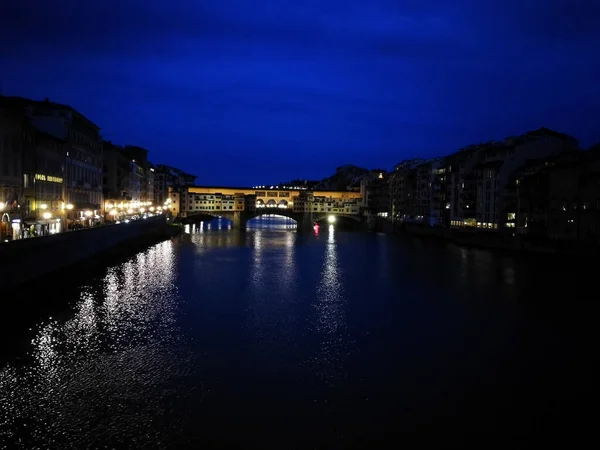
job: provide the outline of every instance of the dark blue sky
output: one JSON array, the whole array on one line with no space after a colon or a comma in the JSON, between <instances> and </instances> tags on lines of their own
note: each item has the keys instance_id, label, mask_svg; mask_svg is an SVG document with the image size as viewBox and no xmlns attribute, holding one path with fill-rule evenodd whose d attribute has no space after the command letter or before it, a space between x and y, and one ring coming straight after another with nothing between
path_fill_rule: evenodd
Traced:
<instances>
[{"instance_id":1,"label":"dark blue sky","mask_svg":"<svg viewBox=\"0 0 600 450\"><path fill-rule=\"evenodd\" d=\"M600 140L600 2L593 0L314 0L289 2L280 0L103 0L11 0L0 5L0 77L4 94L67 102L102 127L104 137L117 143L142 145L150 150L152 162L173 164L198 175L199 184L247 184L269 183L296 177L320 178L331 174L338 165L350 163L363 166L389 168L406 157L442 155L467 144L499 138L544 126L574 135L586 146Z\"/></svg>"}]
</instances>

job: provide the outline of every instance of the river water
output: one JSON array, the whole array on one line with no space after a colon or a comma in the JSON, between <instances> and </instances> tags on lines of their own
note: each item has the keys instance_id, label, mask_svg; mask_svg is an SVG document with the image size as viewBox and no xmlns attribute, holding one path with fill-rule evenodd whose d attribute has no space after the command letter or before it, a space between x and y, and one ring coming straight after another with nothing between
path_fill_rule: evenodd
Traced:
<instances>
[{"instance_id":1,"label":"river water","mask_svg":"<svg viewBox=\"0 0 600 450\"><path fill-rule=\"evenodd\" d=\"M2 300L28 305L2 320L3 349L0 355L0 443L6 448L198 448L202 446L276 448L374 448L397 433L408 431L470 433L498 431L505 435L536 432L551 426L565 427L581 408L592 385L586 290L594 279L585 270L552 258L517 258L442 243L375 234L347 233L323 226L317 234L298 234L295 230L258 228L244 232L204 228L156 245L128 258L111 261L108 267L71 278L68 273L23 290L20 297ZM31 302L46 306L34 309Z\"/></svg>"}]
</instances>

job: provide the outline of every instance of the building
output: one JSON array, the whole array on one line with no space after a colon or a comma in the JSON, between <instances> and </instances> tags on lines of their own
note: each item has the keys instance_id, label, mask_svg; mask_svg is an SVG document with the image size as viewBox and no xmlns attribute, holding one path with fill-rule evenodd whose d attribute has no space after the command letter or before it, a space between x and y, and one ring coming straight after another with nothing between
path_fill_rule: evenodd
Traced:
<instances>
[{"instance_id":1,"label":"building","mask_svg":"<svg viewBox=\"0 0 600 450\"><path fill-rule=\"evenodd\" d=\"M169 188L176 192L189 187L194 186L197 176L186 173L179 169L165 165L156 165L154 168L154 202L158 205L163 205L169 197Z\"/></svg>"},{"instance_id":2,"label":"building","mask_svg":"<svg viewBox=\"0 0 600 450\"><path fill-rule=\"evenodd\" d=\"M363 177L360 182L359 191L363 200L364 214L382 217L388 217L390 198L390 187L387 172L382 171L371 173Z\"/></svg>"},{"instance_id":3,"label":"building","mask_svg":"<svg viewBox=\"0 0 600 450\"><path fill-rule=\"evenodd\" d=\"M65 196L66 141L40 130L34 126L34 120L28 107L28 101L18 97L0 97L0 182L2 186L0 207L2 216L2 239L16 239L59 232L64 227L66 207Z\"/></svg>"},{"instance_id":4,"label":"building","mask_svg":"<svg viewBox=\"0 0 600 450\"><path fill-rule=\"evenodd\" d=\"M141 197L143 202L146 202L151 204L155 204L155 170L154 165L149 162L148 161L145 171L144 186L143 184ZM192 183L195 182L195 177Z\"/></svg>"},{"instance_id":5,"label":"building","mask_svg":"<svg viewBox=\"0 0 600 450\"><path fill-rule=\"evenodd\" d=\"M106 140L103 144L103 194L106 201L130 201L131 197L129 193L130 171L130 158L124 152L122 147L111 143Z\"/></svg>"},{"instance_id":6,"label":"building","mask_svg":"<svg viewBox=\"0 0 600 450\"><path fill-rule=\"evenodd\" d=\"M446 223L453 227L476 227L477 181L477 173L473 168L477 161L477 156L480 146L469 146L445 158L446 178L446 198L448 206L448 219Z\"/></svg>"},{"instance_id":7,"label":"building","mask_svg":"<svg viewBox=\"0 0 600 450\"><path fill-rule=\"evenodd\" d=\"M65 225L66 214L65 193L65 184L64 180L66 163L66 142L47 133L36 130L30 126L30 132L33 139L33 145L25 142L25 152L23 160L23 215L21 227L27 227L33 235L37 236L56 233L61 231Z\"/></svg>"},{"instance_id":8,"label":"building","mask_svg":"<svg viewBox=\"0 0 600 450\"><path fill-rule=\"evenodd\" d=\"M23 156L25 143L32 146L33 140L32 133L27 128L27 120L21 103L9 97L0 96L0 221L0 238L4 240L13 238L13 223L17 237L22 210L22 204Z\"/></svg>"},{"instance_id":9,"label":"building","mask_svg":"<svg viewBox=\"0 0 600 450\"><path fill-rule=\"evenodd\" d=\"M413 159L404 161L396 165L393 172L389 175L390 197L390 214L393 221L406 222L410 222L419 220L419 215L418 204L416 203L417 193L417 167L425 162L421 159Z\"/></svg>"},{"instance_id":10,"label":"building","mask_svg":"<svg viewBox=\"0 0 600 450\"><path fill-rule=\"evenodd\" d=\"M518 199L517 188L521 175L533 161L543 161L566 152L579 151L578 142L570 136L543 128L515 137L510 137L500 142L492 142L470 147L446 159L449 183L450 225L456 227L467 227L514 232L517 224L523 221L518 218Z\"/></svg>"},{"instance_id":11,"label":"building","mask_svg":"<svg viewBox=\"0 0 600 450\"><path fill-rule=\"evenodd\" d=\"M131 189L132 197L138 201L146 204L150 204L154 202L154 182L155 174L153 165L148 160L148 150L138 146L127 145L123 148L124 152L128 155L131 161Z\"/></svg>"},{"instance_id":12,"label":"building","mask_svg":"<svg viewBox=\"0 0 600 450\"><path fill-rule=\"evenodd\" d=\"M274 187L273 189L263 188L227 187L213 187L191 186L179 190L171 189L170 196L166 201L169 205L169 210L173 216L186 217L199 214L216 215L225 212L255 211L259 210L276 214L280 210L286 210L299 213L324 213L354 215L359 215L362 202L361 194L357 192L335 191L312 191Z\"/></svg>"},{"instance_id":13,"label":"building","mask_svg":"<svg viewBox=\"0 0 600 450\"><path fill-rule=\"evenodd\" d=\"M447 173L446 160L442 158L435 158L430 160L414 159L398 164L390 176L390 214L394 221L420 224L430 226L443 226L448 220L450 204L447 200L448 193L447 188Z\"/></svg>"},{"instance_id":14,"label":"building","mask_svg":"<svg viewBox=\"0 0 600 450\"><path fill-rule=\"evenodd\" d=\"M11 98L0 96L0 206L5 212L9 210L17 214L19 204L21 199L22 177L23 143L33 139L31 135L25 136L27 120L21 105L14 102Z\"/></svg>"},{"instance_id":15,"label":"building","mask_svg":"<svg viewBox=\"0 0 600 450\"><path fill-rule=\"evenodd\" d=\"M546 240L544 239L600 243L600 151L590 151L588 152L568 152L547 161L521 178L519 185L520 215L523 219L527 237L534 240Z\"/></svg>"},{"instance_id":16,"label":"building","mask_svg":"<svg viewBox=\"0 0 600 450\"><path fill-rule=\"evenodd\" d=\"M73 222L88 222L90 218L100 219L103 194L102 189L103 145L100 133L100 128L80 113L70 106L48 101L36 101L15 97L11 97L23 103L26 113L29 117L31 122L37 129L65 142L65 170L64 174L65 192L65 202L69 206L68 215L69 220Z\"/></svg>"}]
</instances>

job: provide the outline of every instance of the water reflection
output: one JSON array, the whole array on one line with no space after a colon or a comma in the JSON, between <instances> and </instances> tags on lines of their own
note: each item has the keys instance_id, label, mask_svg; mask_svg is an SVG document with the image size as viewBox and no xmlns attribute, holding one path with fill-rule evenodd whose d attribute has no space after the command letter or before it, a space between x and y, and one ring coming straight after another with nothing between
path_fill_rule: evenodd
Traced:
<instances>
[{"instance_id":1,"label":"water reflection","mask_svg":"<svg viewBox=\"0 0 600 450\"><path fill-rule=\"evenodd\" d=\"M319 350L310 362L313 369L327 384L334 384L345 377L344 360L347 353L348 340L347 338L346 301L342 283L342 273L337 252L336 231L333 225L329 225L328 230L327 243L321 271L321 279L318 285L314 307L315 312L312 324L320 339Z\"/></svg>"},{"instance_id":2,"label":"water reflection","mask_svg":"<svg viewBox=\"0 0 600 450\"><path fill-rule=\"evenodd\" d=\"M263 242L263 231L256 231L250 235L249 239L251 243L252 253L252 260L250 266L250 285L252 289L260 292L264 285L264 276L265 272L263 262L263 253L264 249Z\"/></svg>"},{"instance_id":3,"label":"water reflection","mask_svg":"<svg viewBox=\"0 0 600 450\"><path fill-rule=\"evenodd\" d=\"M350 447L354 438L375 442L383 433L410 430L415 423L430 423L433 417L444 421L443 431L459 423L470 430L483 428L480 418L502 419L499 406L506 397L507 418L498 428L511 430L523 400L535 404L521 420L527 427L547 411L554 411L592 368L578 371L561 352L593 354L584 344L561 338L577 330L539 324L539 311L520 308L513 294L546 300L559 300L561 321L566 311L564 299L576 298L577 289L589 289L594 275L561 271L561 277L552 277L555 263L519 265L512 259L434 242L358 233L342 233L325 225L318 234L262 229L241 232L190 227L183 237L158 245L81 283L62 278L53 285L69 287L61 316L38 322L27 339L7 340L5 346L28 347L11 353L11 362L0 365L0 442L11 448L202 448L202 437L225 448L265 447L264 440L292 423L291 440L303 433L310 447ZM319 427L335 430L331 441L322 443ZM327 445L345 432L350 445ZM458 417L468 404L474 413ZM40 297L48 294L48 285L39 288ZM576 310L578 330L583 312ZM450 423L448 411L458 412ZM550 377L555 381L539 388ZM564 408L570 415L577 408Z\"/></svg>"},{"instance_id":4,"label":"water reflection","mask_svg":"<svg viewBox=\"0 0 600 450\"><path fill-rule=\"evenodd\" d=\"M117 267L109 269L102 280L101 289L82 286L80 298L70 319L66 320L53 319L41 325L31 344L31 361L23 366L12 363L0 369L0 442L5 441L13 448L31 448L41 441L48 448L77 445L82 442L87 446L103 433L109 433L121 414L131 415L130 409L118 406L133 401L136 405L135 420L129 425L147 429L146 437L155 437L148 409L152 403L150 392L156 389L170 376L169 360L175 355L169 348L177 338L178 334L175 322L177 289L174 283L177 273L174 261L173 243L167 241L153 247ZM149 394L148 400L140 396L145 392Z\"/></svg>"},{"instance_id":5,"label":"water reflection","mask_svg":"<svg viewBox=\"0 0 600 450\"><path fill-rule=\"evenodd\" d=\"M239 247L245 241L242 234L233 230L211 230L199 227L192 232L190 232L191 241L195 244L196 252L200 254L205 254L223 248Z\"/></svg>"},{"instance_id":6,"label":"water reflection","mask_svg":"<svg viewBox=\"0 0 600 450\"><path fill-rule=\"evenodd\" d=\"M276 229L283 229L287 230L296 229L297 225L296 221L288 217L274 214L264 214L248 221L246 225L246 229L259 229L263 228Z\"/></svg>"}]
</instances>

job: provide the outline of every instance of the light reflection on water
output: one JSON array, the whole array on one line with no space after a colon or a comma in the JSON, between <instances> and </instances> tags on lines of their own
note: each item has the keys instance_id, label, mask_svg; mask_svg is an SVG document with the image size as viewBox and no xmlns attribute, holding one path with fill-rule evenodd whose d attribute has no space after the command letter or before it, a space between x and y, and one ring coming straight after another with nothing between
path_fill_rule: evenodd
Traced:
<instances>
[{"instance_id":1,"label":"light reflection on water","mask_svg":"<svg viewBox=\"0 0 600 450\"><path fill-rule=\"evenodd\" d=\"M289 437L302 448L319 447L321 435L313 430L320 426L339 444L341 422L347 419L347 442L351 448L354 428L371 427L371 443L387 432L440 418L445 422L449 411L460 411L467 397L474 400L473 414L465 414L463 422L470 431L486 424L484 417L495 417L497 405L508 399L504 430L523 408L512 408L510 401L519 401L562 367L571 367L553 346L557 339L526 316L518 301L544 292L544 299L567 293L534 264L523 268L513 260L483 251L372 234L342 233L325 225L316 235L286 230L255 229L242 232L192 227L180 238L158 245L108 269L100 276L71 286L73 308L53 319L38 321L26 351L0 366L0 443L7 441L14 448L35 448L34 441L47 448L203 448L199 445L176 445L173 440L209 436L223 448L260 447L283 426L298 428L275 448L288 448ZM554 401L556 390L532 400L539 409L521 421L527 425ZM528 376L532 382L513 395L513 387ZM557 360L555 366L538 363L543 358ZM578 285L571 276L567 285Z\"/></svg>"},{"instance_id":2,"label":"light reflection on water","mask_svg":"<svg viewBox=\"0 0 600 450\"><path fill-rule=\"evenodd\" d=\"M56 319L42 325L31 343L30 364L23 366L8 364L0 370L0 442L8 442L16 448L33 448L32 442L44 442L44 448L56 448L67 443L71 446L88 445L98 439L102 442L110 433L112 428L119 429L120 405L133 402L138 404L137 417L126 417L131 431L144 429L140 436L140 444L144 443L144 435L154 445L161 438L149 428L150 411L158 407L153 402L152 392L160 387L171 375L168 370L176 355L168 349L179 338L175 324L177 288L174 283L177 273L174 258L173 243L167 241L153 247L122 264L109 270L101 281L102 289L82 286L80 298L70 319L63 321Z\"/></svg>"},{"instance_id":3,"label":"light reflection on water","mask_svg":"<svg viewBox=\"0 0 600 450\"><path fill-rule=\"evenodd\" d=\"M310 359L309 364L318 376L322 378L327 384L333 384L345 376L344 360L346 356L348 344L345 335L347 331L346 316L346 300L342 282L342 272L338 259L336 236L336 231L333 225L329 225L327 232L327 241L324 258L322 263L320 280L318 284L315 299L312 325L319 337L319 347L317 353Z\"/></svg>"}]
</instances>

